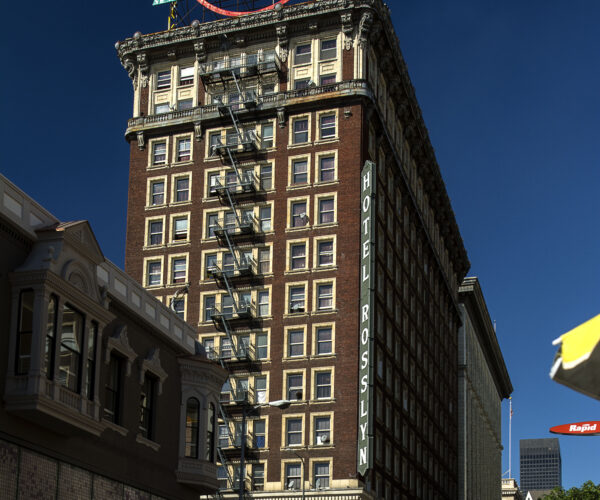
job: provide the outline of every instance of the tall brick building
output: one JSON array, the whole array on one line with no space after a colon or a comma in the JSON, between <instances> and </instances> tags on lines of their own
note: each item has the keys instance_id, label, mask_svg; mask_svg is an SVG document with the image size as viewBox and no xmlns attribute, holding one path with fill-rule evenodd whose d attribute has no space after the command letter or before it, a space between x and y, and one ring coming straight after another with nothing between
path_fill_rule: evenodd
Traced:
<instances>
[{"instance_id":1,"label":"tall brick building","mask_svg":"<svg viewBox=\"0 0 600 500\"><path fill-rule=\"evenodd\" d=\"M125 136L131 145L126 270L194 326L207 351L229 369L230 377L221 394L219 477L224 497L252 490L254 498L309 495L313 498L455 498L457 494L457 373L458 287L470 266L386 6L379 0L320 0L238 17L217 20L147 35L137 34L117 45L117 53L133 82L134 105ZM275 408L268 403L283 400L292 403Z\"/></svg>"}]
</instances>

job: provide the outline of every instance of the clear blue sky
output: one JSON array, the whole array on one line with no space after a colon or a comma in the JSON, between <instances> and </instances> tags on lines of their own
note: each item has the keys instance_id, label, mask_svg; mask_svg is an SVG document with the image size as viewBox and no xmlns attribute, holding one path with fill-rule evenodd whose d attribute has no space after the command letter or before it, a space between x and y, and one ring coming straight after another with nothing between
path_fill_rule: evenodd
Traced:
<instances>
[{"instance_id":1,"label":"clear blue sky","mask_svg":"<svg viewBox=\"0 0 600 500\"><path fill-rule=\"evenodd\" d=\"M600 403L552 382L547 376L555 350L550 341L599 312L600 248L598 221L600 102L600 3L596 0L456 0L405 0L389 2L398 35L472 265L470 274L479 276L514 386L513 473L518 479L518 443L521 438L549 437L548 427L559 424L600 418ZM2 153L0 157L0 171L62 220L89 219L105 255L119 265L123 265L128 171L128 147L122 136L132 109L132 86L114 51L114 43L139 30L146 33L165 29L168 7L151 7L152 0L71 2L57 1L3 7L5 22L0 34L0 52L4 66L0 83ZM564 486L569 487L590 480L600 483L600 438L561 437ZM508 469L508 410L503 408L504 468Z\"/></svg>"}]
</instances>

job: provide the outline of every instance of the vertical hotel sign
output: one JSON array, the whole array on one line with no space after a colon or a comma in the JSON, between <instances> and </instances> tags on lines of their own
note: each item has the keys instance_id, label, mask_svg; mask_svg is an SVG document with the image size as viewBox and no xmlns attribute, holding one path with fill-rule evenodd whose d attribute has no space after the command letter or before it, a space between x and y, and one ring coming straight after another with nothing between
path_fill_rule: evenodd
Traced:
<instances>
[{"instance_id":1,"label":"vertical hotel sign","mask_svg":"<svg viewBox=\"0 0 600 500\"><path fill-rule=\"evenodd\" d=\"M374 299L374 270L375 266L374 237L374 220L373 222L375 195L376 191L375 186L376 174L375 163L367 160L361 173L361 218L360 273L360 323L359 374L358 456L357 471L363 476L372 467L373 459L373 442L374 438L373 423L373 383L374 361L373 339L374 331L373 311Z\"/></svg>"}]
</instances>

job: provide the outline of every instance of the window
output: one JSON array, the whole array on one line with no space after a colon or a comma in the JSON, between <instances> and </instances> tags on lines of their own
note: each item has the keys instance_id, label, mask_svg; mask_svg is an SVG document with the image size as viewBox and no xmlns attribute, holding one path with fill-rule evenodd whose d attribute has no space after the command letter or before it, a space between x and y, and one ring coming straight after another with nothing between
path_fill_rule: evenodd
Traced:
<instances>
[{"instance_id":1,"label":"window","mask_svg":"<svg viewBox=\"0 0 600 500\"><path fill-rule=\"evenodd\" d=\"M286 421L286 446L298 446L302 444L302 418L287 418Z\"/></svg>"},{"instance_id":2,"label":"window","mask_svg":"<svg viewBox=\"0 0 600 500\"><path fill-rule=\"evenodd\" d=\"M314 438L313 445L321 445L329 443L331 440L331 416L317 416L314 420Z\"/></svg>"},{"instance_id":3,"label":"window","mask_svg":"<svg viewBox=\"0 0 600 500\"><path fill-rule=\"evenodd\" d=\"M303 373L297 374L287 374L287 395L286 399L291 401L303 399Z\"/></svg>"},{"instance_id":4,"label":"window","mask_svg":"<svg viewBox=\"0 0 600 500\"><path fill-rule=\"evenodd\" d=\"M262 95L267 95L275 93L275 84L263 84L261 88L262 88Z\"/></svg>"},{"instance_id":5,"label":"window","mask_svg":"<svg viewBox=\"0 0 600 500\"><path fill-rule=\"evenodd\" d=\"M264 491L264 478L265 480L264 464L252 464L252 491Z\"/></svg>"},{"instance_id":6,"label":"window","mask_svg":"<svg viewBox=\"0 0 600 500\"><path fill-rule=\"evenodd\" d=\"M177 139L177 148L176 161L180 162L187 161L191 160L191 140L190 136L185 138Z\"/></svg>"},{"instance_id":7,"label":"window","mask_svg":"<svg viewBox=\"0 0 600 500\"><path fill-rule=\"evenodd\" d=\"M169 89L171 85L171 73L170 69L165 71L161 71L157 73L156 88L158 90L163 89Z\"/></svg>"},{"instance_id":8,"label":"window","mask_svg":"<svg viewBox=\"0 0 600 500\"><path fill-rule=\"evenodd\" d=\"M335 74L332 74L328 75L322 75L320 78L320 85L330 85L336 83L336 76Z\"/></svg>"},{"instance_id":9,"label":"window","mask_svg":"<svg viewBox=\"0 0 600 500\"><path fill-rule=\"evenodd\" d=\"M294 61L296 65L307 64L311 62L311 44L309 43L296 46L295 51L295 59Z\"/></svg>"},{"instance_id":10,"label":"window","mask_svg":"<svg viewBox=\"0 0 600 500\"><path fill-rule=\"evenodd\" d=\"M207 227L206 230L207 234L207 238L210 238L215 236L215 230L218 225L218 214L209 214L206 219L206 223Z\"/></svg>"},{"instance_id":11,"label":"window","mask_svg":"<svg viewBox=\"0 0 600 500\"><path fill-rule=\"evenodd\" d=\"M98 333L98 323L93 320L89 326L88 337L88 346L86 360L86 379L84 395L92 402L94 399L95 393L94 389L95 385L96 357L96 345Z\"/></svg>"},{"instance_id":12,"label":"window","mask_svg":"<svg viewBox=\"0 0 600 500\"><path fill-rule=\"evenodd\" d=\"M112 352L111 351L105 389L105 395L104 418L116 424L120 424L121 420L120 408L121 404L122 379L123 365L123 360Z\"/></svg>"},{"instance_id":13,"label":"window","mask_svg":"<svg viewBox=\"0 0 600 500\"><path fill-rule=\"evenodd\" d=\"M334 245L332 240L327 240L323 241L317 241L317 264L320 268L320 266L328 266L333 265L334 261Z\"/></svg>"},{"instance_id":14,"label":"window","mask_svg":"<svg viewBox=\"0 0 600 500\"><path fill-rule=\"evenodd\" d=\"M172 218L172 228L173 232L172 237L172 241L184 241L188 239L188 216L180 216Z\"/></svg>"},{"instance_id":15,"label":"window","mask_svg":"<svg viewBox=\"0 0 600 500\"><path fill-rule=\"evenodd\" d=\"M153 439L154 435L153 420L154 420L155 406L156 378L150 376L146 373L144 376L144 382L141 389L140 398L140 418L139 429L142 436L147 439Z\"/></svg>"},{"instance_id":16,"label":"window","mask_svg":"<svg viewBox=\"0 0 600 500\"><path fill-rule=\"evenodd\" d=\"M167 146L166 141L161 141L159 142L154 142L152 146L152 165L156 166L161 165L166 165L166 160Z\"/></svg>"},{"instance_id":17,"label":"window","mask_svg":"<svg viewBox=\"0 0 600 500\"><path fill-rule=\"evenodd\" d=\"M334 199L331 198L318 199L318 220L319 224L333 223L335 220Z\"/></svg>"},{"instance_id":18,"label":"window","mask_svg":"<svg viewBox=\"0 0 600 500\"><path fill-rule=\"evenodd\" d=\"M300 243L296 244L290 244L290 270L306 269L306 243Z\"/></svg>"},{"instance_id":19,"label":"window","mask_svg":"<svg viewBox=\"0 0 600 500\"><path fill-rule=\"evenodd\" d=\"M262 190L268 190L272 189L273 185L272 174L272 167L269 163L269 165L262 165L260 168L260 186Z\"/></svg>"},{"instance_id":20,"label":"window","mask_svg":"<svg viewBox=\"0 0 600 500\"><path fill-rule=\"evenodd\" d=\"M291 184L297 185L298 184L306 184L308 181L308 163L307 159L292 160Z\"/></svg>"},{"instance_id":21,"label":"window","mask_svg":"<svg viewBox=\"0 0 600 500\"><path fill-rule=\"evenodd\" d=\"M171 283L174 284L181 283L185 283L186 279L186 267L187 261L185 257L183 258L174 258L171 263L171 271L172 269L171 278Z\"/></svg>"},{"instance_id":22,"label":"window","mask_svg":"<svg viewBox=\"0 0 600 500\"><path fill-rule=\"evenodd\" d=\"M328 372L315 372L315 395L316 399L330 399L332 395L331 392L331 372L327 371Z\"/></svg>"},{"instance_id":23,"label":"window","mask_svg":"<svg viewBox=\"0 0 600 500\"><path fill-rule=\"evenodd\" d=\"M57 309L58 305L56 296L51 295L49 300L48 307L47 324L43 371L44 370L48 379L52 381L54 374L54 363L56 344L57 320ZM19 334L19 347L21 346L21 337ZM19 361L17 364L17 368L21 367ZM20 353L20 349L16 352Z\"/></svg>"},{"instance_id":24,"label":"window","mask_svg":"<svg viewBox=\"0 0 600 500\"><path fill-rule=\"evenodd\" d=\"M296 144L308 142L309 138L308 127L308 118L302 118L300 119L295 119L293 122L293 144Z\"/></svg>"},{"instance_id":25,"label":"window","mask_svg":"<svg viewBox=\"0 0 600 500\"><path fill-rule=\"evenodd\" d=\"M217 474L218 488L221 489L226 489L230 487L230 482L228 478L228 474L227 467L222 465L217 467ZM219 426L220 430L222 426Z\"/></svg>"},{"instance_id":26,"label":"window","mask_svg":"<svg viewBox=\"0 0 600 500\"><path fill-rule=\"evenodd\" d=\"M301 328L297 330L288 330L288 357L303 356L304 354L304 332Z\"/></svg>"},{"instance_id":27,"label":"window","mask_svg":"<svg viewBox=\"0 0 600 500\"><path fill-rule=\"evenodd\" d=\"M332 327L321 327L316 329L316 355L326 355L332 353Z\"/></svg>"},{"instance_id":28,"label":"window","mask_svg":"<svg viewBox=\"0 0 600 500\"><path fill-rule=\"evenodd\" d=\"M151 261L147 263L147 286L157 286L161 284L162 272L162 265L161 261Z\"/></svg>"},{"instance_id":29,"label":"window","mask_svg":"<svg viewBox=\"0 0 600 500\"><path fill-rule=\"evenodd\" d=\"M331 310L333 307L333 284L329 283L325 284L317 284L317 310Z\"/></svg>"},{"instance_id":30,"label":"window","mask_svg":"<svg viewBox=\"0 0 600 500\"><path fill-rule=\"evenodd\" d=\"M329 488L329 462L314 462L313 467L314 484L316 489L323 488Z\"/></svg>"},{"instance_id":31,"label":"window","mask_svg":"<svg viewBox=\"0 0 600 500\"><path fill-rule=\"evenodd\" d=\"M307 211L307 201L300 201L296 202L291 202L291 214L290 227L301 227L306 226L308 222Z\"/></svg>"},{"instance_id":32,"label":"window","mask_svg":"<svg viewBox=\"0 0 600 500\"><path fill-rule=\"evenodd\" d=\"M204 316L203 320L206 322L212 320L212 314L214 314L216 305L216 298L214 295L204 296Z\"/></svg>"},{"instance_id":33,"label":"window","mask_svg":"<svg viewBox=\"0 0 600 500\"><path fill-rule=\"evenodd\" d=\"M262 125L261 138L261 142L262 148L272 148L274 144L273 125L269 124L270 125Z\"/></svg>"},{"instance_id":34,"label":"window","mask_svg":"<svg viewBox=\"0 0 600 500\"><path fill-rule=\"evenodd\" d=\"M269 315L269 291L260 291L257 293L258 301L258 316L265 317Z\"/></svg>"},{"instance_id":35,"label":"window","mask_svg":"<svg viewBox=\"0 0 600 500\"><path fill-rule=\"evenodd\" d=\"M263 275L270 273L271 268L270 259L270 248L264 248L258 250L258 268L259 274Z\"/></svg>"},{"instance_id":36,"label":"window","mask_svg":"<svg viewBox=\"0 0 600 500\"><path fill-rule=\"evenodd\" d=\"M309 88L310 80L309 78L304 78L302 79L296 79L294 83L294 89L297 90L301 90Z\"/></svg>"},{"instance_id":37,"label":"window","mask_svg":"<svg viewBox=\"0 0 600 500\"><path fill-rule=\"evenodd\" d=\"M148 245L150 246L157 245L161 245L163 241L163 220L155 220L153 221L149 221L148 228Z\"/></svg>"},{"instance_id":38,"label":"window","mask_svg":"<svg viewBox=\"0 0 600 500\"><path fill-rule=\"evenodd\" d=\"M324 156L319 158L318 173L318 178L319 182L327 182L335 180L335 156Z\"/></svg>"},{"instance_id":39,"label":"window","mask_svg":"<svg viewBox=\"0 0 600 500\"><path fill-rule=\"evenodd\" d=\"M221 448L227 448L229 445L229 430L226 424L220 424L218 430L218 447ZM222 390L222 394L224 394L223 389Z\"/></svg>"},{"instance_id":40,"label":"window","mask_svg":"<svg viewBox=\"0 0 600 500\"><path fill-rule=\"evenodd\" d=\"M185 457L192 458L198 458L199 419L200 405L198 399L194 398L188 398L186 405L186 430L185 453ZM209 421L209 426L213 423Z\"/></svg>"},{"instance_id":41,"label":"window","mask_svg":"<svg viewBox=\"0 0 600 500\"><path fill-rule=\"evenodd\" d=\"M256 403L263 404L267 403L267 380L265 375L260 377L255 377L254 387L255 391ZM254 428L256 429L256 425Z\"/></svg>"},{"instance_id":42,"label":"window","mask_svg":"<svg viewBox=\"0 0 600 500\"><path fill-rule=\"evenodd\" d=\"M290 490L293 489L301 489L301 471L302 471L300 463L287 463L285 466L285 488Z\"/></svg>"},{"instance_id":43,"label":"window","mask_svg":"<svg viewBox=\"0 0 600 500\"><path fill-rule=\"evenodd\" d=\"M265 232L271 230L271 205L266 205L268 206L263 206L259 208L259 216L261 231Z\"/></svg>"},{"instance_id":44,"label":"window","mask_svg":"<svg viewBox=\"0 0 600 500\"><path fill-rule=\"evenodd\" d=\"M217 150L216 152L217 147L221 145L221 132L213 132L209 134L209 151L208 155L213 156L217 155Z\"/></svg>"},{"instance_id":45,"label":"window","mask_svg":"<svg viewBox=\"0 0 600 500\"><path fill-rule=\"evenodd\" d=\"M187 176L185 177L180 177L175 179L175 202L179 203L189 201L189 177Z\"/></svg>"},{"instance_id":46,"label":"window","mask_svg":"<svg viewBox=\"0 0 600 500\"><path fill-rule=\"evenodd\" d=\"M179 318L185 320L185 298L181 297L182 298L172 298L171 301L171 308Z\"/></svg>"},{"instance_id":47,"label":"window","mask_svg":"<svg viewBox=\"0 0 600 500\"><path fill-rule=\"evenodd\" d=\"M194 81L194 68L195 67L191 66L189 67L185 67L181 68L180 72L179 81L179 86L183 86L192 85Z\"/></svg>"},{"instance_id":48,"label":"window","mask_svg":"<svg viewBox=\"0 0 600 500\"><path fill-rule=\"evenodd\" d=\"M17 352L16 367L15 371L17 375L28 373L31 362L31 356L33 329L33 321L34 293L32 289L28 289L20 292L19 319L19 323L17 335Z\"/></svg>"},{"instance_id":49,"label":"window","mask_svg":"<svg viewBox=\"0 0 600 500\"><path fill-rule=\"evenodd\" d=\"M319 126L320 132L320 139L327 139L336 137L336 118L335 114L329 114L320 116Z\"/></svg>"},{"instance_id":50,"label":"window","mask_svg":"<svg viewBox=\"0 0 600 500\"><path fill-rule=\"evenodd\" d=\"M213 403L209 403L207 419L206 445L205 452L205 458L207 461L214 462L215 450L215 438L216 416L215 406Z\"/></svg>"},{"instance_id":51,"label":"window","mask_svg":"<svg viewBox=\"0 0 600 500\"><path fill-rule=\"evenodd\" d=\"M300 286L293 286L289 288L289 313L299 313L305 311L305 286L304 285Z\"/></svg>"},{"instance_id":52,"label":"window","mask_svg":"<svg viewBox=\"0 0 600 500\"><path fill-rule=\"evenodd\" d=\"M155 107L155 114L161 114L170 112L170 106L168 102L166 103L156 104Z\"/></svg>"},{"instance_id":53,"label":"window","mask_svg":"<svg viewBox=\"0 0 600 500\"><path fill-rule=\"evenodd\" d=\"M207 176L207 181L208 191L207 196L216 196L217 194L217 186L219 186L219 182L220 174L217 172L213 173L209 173Z\"/></svg>"},{"instance_id":54,"label":"window","mask_svg":"<svg viewBox=\"0 0 600 500\"><path fill-rule=\"evenodd\" d=\"M156 181L151 182L150 189L150 205L152 206L163 205L165 202L165 182L162 180Z\"/></svg>"},{"instance_id":55,"label":"window","mask_svg":"<svg viewBox=\"0 0 600 500\"><path fill-rule=\"evenodd\" d=\"M177 101L177 110L181 110L192 109L193 107L193 99L191 98L187 98L185 99L181 99Z\"/></svg>"},{"instance_id":56,"label":"window","mask_svg":"<svg viewBox=\"0 0 600 500\"><path fill-rule=\"evenodd\" d=\"M62 325L58 374L58 381L70 390L75 392L79 392L81 379L81 350L83 341L84 327L84 316L65 303L63 310Z\"/></svg>"},{"instance_id":57,"label":"window","mask_svg":"<svg viewBox=\"0 0 600 500\"><path fill-rule=\"evenodd\" d=\"M265 333L261 334L256 334L256 353L257 359L267 359L268 355L268 335Z\"/></svg>"},{"instance_id":58,"label":"window","mask_svg":"<svg viewBox=\"0 0 600 500\"><path fill-rule=\"evenodd\" d=\"M331 39L329 40L321 40L320 45L320 49L319 60L335 59L337 55L336 43L336 39Z\"/></svg>"}]
</instances>

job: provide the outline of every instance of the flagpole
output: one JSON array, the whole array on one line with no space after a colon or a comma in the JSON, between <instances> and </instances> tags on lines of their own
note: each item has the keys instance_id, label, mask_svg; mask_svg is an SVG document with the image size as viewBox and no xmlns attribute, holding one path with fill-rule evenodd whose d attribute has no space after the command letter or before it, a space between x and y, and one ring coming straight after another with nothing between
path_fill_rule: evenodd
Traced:
<instances>
[{"instance_id":1,"label":"flagpole","mask_svg":"<svg viewBox=\"0 0 600 500\"><path fill-rule=\"evenodd\" d=\"M509 471L508 477L510 478L514 477L511 475L512 471L512 418L513 414L512 405L512 397L509 397L509 406L510 410L509 417L509 466L508 473Z\"/></svg>"}]
</instances>

